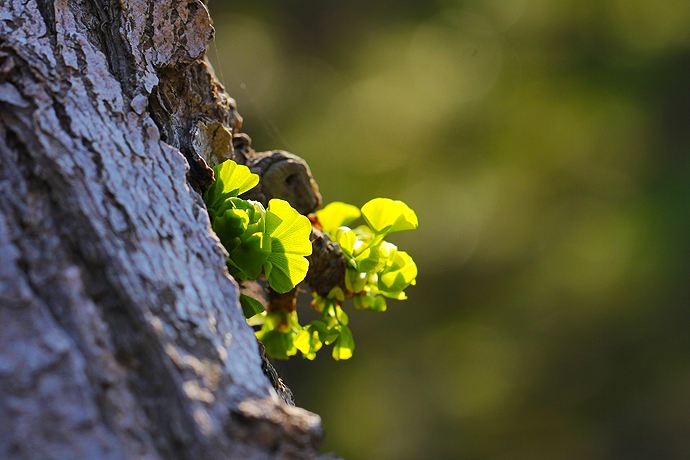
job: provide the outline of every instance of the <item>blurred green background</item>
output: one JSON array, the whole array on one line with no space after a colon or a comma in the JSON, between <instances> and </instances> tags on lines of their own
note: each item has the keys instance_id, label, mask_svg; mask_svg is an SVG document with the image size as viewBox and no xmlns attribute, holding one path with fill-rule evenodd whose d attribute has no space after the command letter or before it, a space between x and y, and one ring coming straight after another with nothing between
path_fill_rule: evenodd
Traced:
<instances>
[{"instance_id":1,"label":"blurred green background","mask_svg":"<svg viewBox=\"0 0 690 460\"><path fill-rule=\"evenodd\" d=\"M272 1L212 2L210 6L218 36L209 54L229 93L236 99L256 149L284 148L308 160L326 201L340 200L360 205L375 195L403 199L419 213L420 229L390 238L417 259L420 275L406 302L391 302L388 313L353 312L350 319L357 345L353 360L335 363L325 351L314 363L296 359L278 365L299 404L322 415L326 434L324 449L352 459L690 459L690 9L685 1L608 0L604 1L493 0L481 1Z\"/></svg>"}]
</instances>

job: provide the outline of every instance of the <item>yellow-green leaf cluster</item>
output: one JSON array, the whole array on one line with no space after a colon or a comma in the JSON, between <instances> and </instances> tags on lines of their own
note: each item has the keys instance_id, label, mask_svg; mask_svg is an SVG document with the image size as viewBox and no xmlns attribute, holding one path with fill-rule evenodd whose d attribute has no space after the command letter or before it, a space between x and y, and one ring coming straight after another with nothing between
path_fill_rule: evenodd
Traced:
<instances>
[{"instance_id":1,"label":"yellow-green leaf cluster","mask_svg":"<svg viewBox=\"0 0 690 460\"><path fill-rule=\"evenodd\" d=\"M313 293L312 306L321 316L305 326L300 325L297 311L267 311L257 299L244 295L240 295L240 302L248 323L256 328L256 336L263 344L268 355L274 358L286 359L299 353L311 361L324 346L332 345L331 355L336 361L352 358L355 346L348 316L342 308L346 298L352 297L356 308L382 312L387 309L386 298L406 300L405 288L416 283L417 267L410 255L384 239L391 233L418 228L417 215L404 202L385 198L376 198L359 207L336 201L316 212L316 222L339 245L347 264L343 289L335 286L325 298ZM216 180L204 194L213 229L228 252L228 268L238 280L255 279L263 275L271 288L279 293L287 293L296 287L306 276L309 266L306 256L311 254L311 221L301 215L284 200L272 199L266 208L260 203L238 197L258 184L259 177L244 166L228 160L214 168ZM348 227L361 218L362 225Z\"/></svg>"},{"instance_id":2,"label":"yellow-green leaf cluster","mask_svg":"<svg viewBox=\"0 0 690 460\"><path fill-rule=\"evenodd\" d=\"M335 202L316 212L319 225L340 247L347 264L345 279L345 292L339 288L335 288L325 297L314 295L313 307L322 313L321 319L311 324L311 332L302 335L303 354L310 359L323 344L334 343L332 357L337 360L350 358L354 350L354 340L342 307L345 297L352 297L356 308L382 312L387 309L386 298L406 300L405 288L416 283L417 267L410 255L385 239L389 234L400 231L417 229L418 219L414 211L403 202L386 198L375 198L360 208L345 203ZM353 228L347 227L361 216L365 223ZM327 336L331 342L323 341Z\"/></svg>"},{"instance_id":3,"label":"yellow-green leaf cluster","mask_svg":"<svg viewBox=\"0 0 690 460\"><path fill-rule=\"evenodd\" d=\"M280 293L288 292L303 280L308 270L307 256L311 254L311 243L309 239L311 231L311 224L307 217L301 215L285 201L277 199L270 200L267 210L258 202L237 197L258 184L259 178L246 167L228 159L214 168L216 180L205 192L204 197L210 215L212 227L229 254L228 265L233 276L239 279L255 279L263 273L272 289Z\"/></svg>"}]
</instances>

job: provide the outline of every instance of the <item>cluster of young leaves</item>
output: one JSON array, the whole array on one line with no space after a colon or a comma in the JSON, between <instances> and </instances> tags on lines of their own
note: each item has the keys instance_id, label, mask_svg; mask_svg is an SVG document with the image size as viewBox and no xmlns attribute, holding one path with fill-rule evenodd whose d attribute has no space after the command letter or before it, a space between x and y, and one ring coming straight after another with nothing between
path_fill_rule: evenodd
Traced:
<instances>
[{"instance_id":1,"label":"cluster of young leaves","mask_svg":"<svg viewBox=\"0 0 690 460\"><path fill-rule=\"evenodd\" d=\"M300 323L297 312L274 311L262 313L249 319L249 323L261 327L257 334L270 357L285 359L300 352L305 358L312 360L323 346L333 345L331 356L337 360L348 360L353 354L355 346L353 335L349 327L349 318L343 309L345 298L352 297L356 308L382 312L387 309L386 298L406 300L405 289L416 282L417 268L410 255L384 239L391 233L418 228L417 216L405 203L384 198L375 198L361 208L335 201L316 213L318 224L340 247L347 263L344 289L336 287L325 297L313 294L312 306L321 316L303 327ZM353 228L347 227L361 217L364 223Z\"/></svg>"},{"instance_id":2,"label":"cluster of young leaves","mask_svg":"<svg viewBox=\"0 0 690 460\"><path fill-rule=\"evenodd\" d=\"M239 198L240 194L244 193L258 184L259 177L243 165L239 165L231 160L227 160L214 168L216 180L205 192L204 199L210 215L212 228L229 254L228 265L231 274L238 280L256 279L263 273L271 288L280 293L285 293L291 290L305 278L308 268L308 260L304 257L311 254L312 247L310 242L311 224L308 218L300 214L285 201L278 199L270 200L267 209L259 202ZM257 302L244 297L242 303L246 314L259 312L264 308Z\"/></svg>"},{"instance_id":3,"label":"cluster of young leaves","mask_svg":"<svg viewBox=\"0 0 690 460\"><path fill-rule=\"evenodd\" d=\"M296 311L289 312L283 311L267 311L248 319L249 325L262 327L255 333L263 344L268 355L274 358L283 359L296 355L298 351L307 359L312 360L316 357L316 353L325 345L334 345L332 355L336 360L350 358L354 349L354 340L351 331L348 326L349 318L340 306L345 297L340 296L339 304L329 298L324 298L323 302L329 306L320 309L321 317L304 326L301 325Z\"/></svg>"},{"instance_id":4,"label":"cluster of young leaves","mask_svg":"<svg viewBox=\"0 0 690 460\"><path fill-rule=\"evenodd\" d=\"M402 300L406 299L405 289L416 282L417 266L410 255L385 239L389 234L400 231L417 229L419 223L415 212L403 202L386 198L374 198L360 208L341 202L333 202L315 214L324 232L339 245L347 263L345 279L345 291L338 287L334 288L325 298L314 293L312 306L321 313L321 318L308 326L309 336L309 349L302 352L310 360L324 344L335 343L331 354L335 360L350 359L354 350L354 340L348 325L348 317L342 308L345 298L352 297L354 306L359 309L382 312L387 310L387 298ZM364 223L353 228L348 226L361 217Z\"/></svg>"},{"instance_id":5,"label":"cluster of young leaves","mask_svg":"<svg viewBox=\"0 0 690 460\"><path fill-rule=\"evenodd\" d=\"M348 325L349 319L342 307L346 297L352 297L356 308L382 312L387 309L386 298L407 299L404 290L415 283L417 268L410 255L384 240L390 233L418 228L417 216L404 202L377 197L360 208L340 202L332 203L316 213L318 224L340 246L347 264L344 290L336 286L325 298L314 293L312 306L321 316L305 326L300 325L296 311L268 310L257 300L245 295L240 296L242 307L250 325L257 327L256 334L270 357L285 359L299 352L310 361L324 345L333 345L332 355L335 360L350 359L354 350L354 338ZM216 181L204 194L213 229L229 253L228 266L231 273L237 280L253 280L263 274L271 288L278 293L288 293L304 279L308 270L307 256L311 254L311 222L282 200L272 199L266 209L258 202L238 197L258 184L259 178L244 166L228 160L214 168ZM354 228L346 227L361 217L364 223Z\"/></svg>"}]
</instances>

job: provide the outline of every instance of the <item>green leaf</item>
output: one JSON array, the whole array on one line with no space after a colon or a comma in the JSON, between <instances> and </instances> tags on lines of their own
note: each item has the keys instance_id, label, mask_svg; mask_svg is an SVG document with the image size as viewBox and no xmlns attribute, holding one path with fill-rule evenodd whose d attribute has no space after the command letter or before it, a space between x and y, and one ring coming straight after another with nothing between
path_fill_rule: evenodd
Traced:
<instances>
[{"instance_id":1,"label":"green leaf","mask_svg":"<svg viewBox=\"0 0 690 460\"><path fill-rule=\"evenodd\" d=\"M309 264L305 256L310 255L312 250L311 242L309 238L311 233L311 224L308 218L300 214L285 201L278 199L271 199L266 211L265 226L265 232L271 240L271 252L264 264L264 272L271 288L280 293L288 292L303 280L307 273Z\"/></svg>"},{"instance_id":2,"label":"green leaf","mask_svg":"<svg viewBox=\"0 0 690 460\"><path fill-rule=\"evenodd\" d=\"M262 233L255 233L240 243L241 244L229 252L229 257L228 264L232 270L232 274L240 279L255 279L259 276L264 265L270 256L271 252L271 241L266 238Z\"/></svg>"},{"instance_id":3,"label":"green leaf","mask_svg":"<svg viewBox=\"0 0 690 460\"><path fill-rule=\"evenodd\" d=\"M310 354L311 348L310 338L311 334L307 328L303 328L295 337L293 341L296 348L304 355Z\"/></svg>"},{"instance_id":4,"label":"green leaf","mask_svg":"<svg viewBox=\"0 0 690 460\"><path fill-rule=\"evenodd\" d=\"M299 327L297 320L295 311L290 313L282 311L278 311L276 312L268 312L265 316L264 327L261 332L266 332L270 330L277 330L280 332L288 332L292 329L296 322L298 327Z\"/></svg>"},{"instance_id":5,"label":"green leaf","mask_svg":"<svg viewBox=\"0 0 690 460\"><path fill-rule=\"evenodd\" d=\"M224 194L229 194L233 196L237 196L242 194L256 186L260 180L258 174L253 174L247 166L238 164L232 160L227 160L213 168L216 176L216 182L222 183L222 190Z\"/></svg>"},{"instance_id":6,"label":"green leaf","mask_svg":"<svg viewBox=\"0 0 690 460\"><path fill-rule=\"evenodd\" d=\"M378 281L379 288L383 293L387 293L401 292L410 285L415 283L417 272L417 267L411 256L406 251L396 251L393 255L390 263L379 276Z\"/></svg>"},{"instance_id":7,"label":"green leaf","mask_svg":"<svg viewBox=\"0 0 690 460\"><path fill-rule=\"evenodd\" d=\"M255 224L259 222L264 218L265 214L265 209L261 203L253 200L247 200L237 197L231 197L225 201L230 204L233 208L245 211L248 215L250 224Z\"/></svg>"},{"instance_id":8,"label":"green leaf","mask_svg":"<svg viewBox=\"0 0 690 460\"><path fill-rule=\"evenodd\" d=\"M397 300L405 300L408 298L405 292L403 291L386 291L382 290L381 289L380 294L388 298L394 299Z\"/></svg>"},{"instance_id":9,"label":"green leaf","mask_svg":"<svg viewBox=\"0 0 690 460\"><path fill-rule=\"evenodd\" d=\"M354 247L357 240L357 236L355 231L346 226L342 226L337 228L334 239L340 246L342 250L352 253L354 252Z\"/></svg>"},{"instance_id":10,"label":"green leaf","mask_svg":"<svg viewBox=\"0 0 690 460\"><path fill-rule=\"evenodd\" d=\"M339 329L340 334L335 342L332 354L333 359L338 360L346 360L352 357L355 346L353 336L351 331L348 327L343 325Z\"/></svg>"},{"instance_id":11,"label":"green leaf","mask_svg":"<svg viewBox=\"0 0 690 460\"><path fill-rule=\"evenodd\" d=\"M367 243L373 239L375 235L371 228L367 225L360 225L353 229L358 239L357 244L355 244L355 252L357 252L359 248L357 247L363 243Z\"/></svg>"},{"instance_id":12,"label":"green leaf","mask_svg":"<svg viewBox=\"0 0 690 460\"><path fill-rule=\"evenodd\" d=\"M398 249L396 245L393 244L383 240L379 247L380 256L386 261L387 265L389 261L392 260L392 257Z\"/></svg>"},{"instance_id":13,"label":"green leaf","mask_svg":"<svg viewBox=\"0 0 690 460\"><path fill-rule=\"evenodd\" d=\"M334 239L338 244L341 248L342 252L351 258L354 252L355 244L357 240L357 236L354 230L344 226L340 226L335 232Z\"/></svg>"},{"instance_id":14,"label":"green leaf","mask_svg":"<svg viewBox=\"0 0 690 460\"><path fill-rule=\"evenodd\" d=\"M358 271L353 269L347 268L345 275L345 283L346 287L350 292L355 293L361 292L364 288L366 284L367 280L367 274L358 272Z\"/></svg>"},{"instance_id":15,"label":"green leaf","mask_svg":"<svg viewBox=\"0 0 690 460\"><path fill-rule=\"evenodd\" d=\"M227 160L222 163L214 167L215 181L204 193L204 199L210 210L219 208L227 198L237 196L249 190L258 184L259 180L259 176L251 172L248 167L238 164L232 160Z\"/></svg>"},{"instance_id":16,"label":"green leaf","mask_svg":"<svg viewBox=\"0 0 690 460\"><path fill-rule=\"evenodd\" d=\"M309 327L318 332L320 340L326 345L330 345L332 343L338 338L339 334L338 330L334 328L329 328L327 324L324 321L318 320L310 322Z\"/></svg>"},{"instance_id":17,"label":"green leaf","mask_svg":"<svg viewBox=\"0 0 690 460\"><path fill-rule=\"evenodd\" d=\"M383 296L370 293L368 294L360 295L353 297L353 302L356 308L379 312L383 312L387 310L387 304L385 299Z\"/></svg>"},{"instance_id":18,"label":"green leaf","mask_svg":"<svg viewBox=\"0 0 690 460\"><path fill-rule=\"evenodd\" d=\"M341 202L332 202L322 209L315 212L320 224L325 232L332 236L336 231L340 227L348 224L360 217L360 210L355 206Z\"/></svg>"},{"instance_id":19,"label":"green leaf","mask_svg":"<svg viewBox=\"0 0 690 460\"><path fill-rule=\"evenodd\" d=\"M267 316L265 313L261 313L247 319L248 326L249 325L253 327L256 326L262 326L265 324Z\"/></svg>"},{"instance_id":20,"label":"green leaf","mask_svg":"<svg viewBox=\"0 0 690 460\"><path fill-rule=\"evenodd\" d=\"M387 261L385 253L381 251L380 246L374 246L366 249L356 256L355 260L357 268L360 272L373 273L379 272L381 270L385 267Z\"/></svg>"},{"instance_id":21,"label":"green leaf","mask_svg":"<svg viewBox=\"0 0 690 460\"><path fill-rule=\"evenodd\" d=\"M212 228L225 248L229 251L236 247L239 242L239 239L246 231L250 221L249 216L246 211L232 208L228 208L221 214L216 216L212 221Z\"/></svg>"},{"instance_id":22,"label":"green leaf","mask_svg":"<svg viewBox=\"0 0 690 460\"><path fill-rule=\"evenodd\" d=\"M296 354L297 350L294 344L292 332L280 332L276 330L270 330L265 332L261 331L257 332L257 336L264 346L267 354L271 357L277 359L287 359L291 356Z\"/></svg>"},{"instance_id":23,"label":"green leaf","mask_svg":"<svg viewBox=\"0 0 690 460\"><path fill-rule=\"evenodd\" d=\"M323 344L319 337L318 329L312 325L309 325L298 333L294 340L295 347L302 353L305 358L312 360L316 357L316 353L322 348Z\"/></svg>"},{"instance_id":24,"label":"green leaf","mask_svg":"<svg viewBox=\"0 0 690 460\"><path fill-rule=\"evenodd\" d=\"M297 349L294 343L295 337L299 335L302 329L297 318L296 312L287 313L283 312L268 312L264 315L264 323L262 329L256 332L256 337L264 344L267 354L274 358L281 359L285 359L297 353Z\"/></svg>"},{"instance_id":25,"label":"green leaf","mask_svg":"<svg viewBox=\"0 0 690 460\"><path fill-rule=\"evenodd\" d=\"M337 286L334 286L329 292L327 296L330 299L334 299L340 302L344 302L345 298L345 295L341 287Z\"/></svg>"},{"instance_id":26,"label":"green leaf","mask_svg":"<svg viewBox=\"0 0 690 460\"><path fill-rule=\"evenodd\" d=\"M348 315L344 312L340 306L336 305L335 308L335 317L337 320L338 324L340 324L344 326L349 324L349 319Z\"/></svg>"},{"instance_id":27,"label":"green leaf","mask_svg":"<svg viewBox=\"0 0 690 460\"><path fill-rule=\"evenodd\" d=\"M239 299L246 319L248 319L256 315L261 313L265 310L263 305L256 299L250 296L244 294L240 294Z\"/></svg>"},{"instance_id":28,"label":"green leaf","mask_svg":"<svg viewBox=\"0 0 690 460\"><path fill-rule=\"evenodd\" d=\"M416 229L418 226L418 220L414 211L401 201L384 198L375 198L366 203L362 208L362 215L369 226L379 235L399 231Z\"/></svg>"}]
</instances>

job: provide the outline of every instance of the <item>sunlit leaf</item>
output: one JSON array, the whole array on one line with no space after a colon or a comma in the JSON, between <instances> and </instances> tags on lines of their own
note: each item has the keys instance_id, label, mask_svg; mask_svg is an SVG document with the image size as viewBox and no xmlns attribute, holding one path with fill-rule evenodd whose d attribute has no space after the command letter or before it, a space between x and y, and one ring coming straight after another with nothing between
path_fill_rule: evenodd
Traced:
<instances>
[{"instance_id":1,"label":"sunlit leaf","mask_svg":"<svg viewBox=\"0 0 690 460\"><path fill-rule=\"evenodd\" d=\"M324 232L333 235L339 227L346 225L360 217L360 210L355 206L341 202L332 202L322 209L315 212Z\"/></svg>"},{"instance_id":2,"label":"sunlit leaf","mask_svg":"<svg viewBox=\"0 0 690 460\"><path fill-rule=\"evenodd\" d=\"M383 292L393 293L402 291L410 285L415 283L417 272L417 267L411 256L404 251L396 251L393 255L392 259L390 263L379 276L378 281L379 289Z\"/></svg>"},{"instance_id":3,"label":"sunlit leaf","mask_svg":"<svg viewBox=\"0 0 690 460\"><path fill-rule=\"evenodd\" d=\"M337 321L338 324L343 325L348 325L349 323L349 319L348 315L344 312L340 306L336 306L335 309L335 317Z\"/></svg>"},{"instance_id":4,"label":"sunlit leaf","mask_svg":"<svg viewBox=\"0 0 690 460\"><path fill-rule=\"evenodd\" d=\"M334 345L332 355L335 360L350 359L354 350L354 339L348 326L349 318L341 306L347 297L354 295L355 307L375 311L385 311L387 307L384 296L397 299L405 299L404 288L415 283L417 268L409 255L383 239L387 233L414 228L417 224L415 213L402 202L376 198L362 207L367 224L351 229L342 225L359 217L359 210L349 205L338 203L325 214L324 223L333 224L331 236L339 245L348 265L345 277L345 290L336 285L325 298L315 294L312 307L321 314L320 320L313 321L306 327L300 326L296 311L266 311L258 300L245 295L240 296L241 305L250 325L262 328L256 332L257 338L263 343L269 356L279 359L285 359L299 352L307 359L314 359L318 351L325 345ZM256 181L249 172L232 163L220 167L215 189L209 189L207 197L214 197L215 207L209 206L212 227L229 253L228 266L232 275L240 280L257 278L263 273L272 289L280 293L288 292L305 278L309 265L306 257L312 253L311 234L311 222L283 200L272 199L266 210L260 202L241 199L236 195L251 188Z\"/></svg>"},{"instance_id":5,"label":"sunlit leaf","mask_svg":"<svg viewBox=\"0 0 690 460\"><path fill-rule=\"evenodd\" d=\"M378 234L385 234L399 231L416 229L418 226L418 220L414 211L401 201L384 198L376 198L366 203L362 208L362 214L368 225Z\"/></svg>"},{"instance_id":6,"label":"sunlit leaf","mask_svg":"<svg viewBox=\"0 0 690 460\"><path fill-rule=\"evenodd\" d=\"M278 359L287 359L291 356L296 354L297 350L294 344L292 332L280 332L276 330L270 330L265 332L259 331L256 335L263 344L268 355L273 358Z\"/></svg>"},{"instance_id":7,"label":"sunlit leaf","mask_svg":"<svg viewBox=\"0 0 690 460\"><path fill-rule=\"evenodd\" d=\"M309 354L311 350L310 339L310 331L306 328L304 328L295 336L293 341L296 348L304 355Z\"/></svg>"},{"instance_id":8,"label":"sunlit leaf","mask_svg":"<svg viewBox=\"0 0 690 460\"><path fill-rule=\"evenodd\" d=\"M367 225L361 225L356 227L353 231L354 231L357 237L362 243L366 243L370 241L375 236L371 228ZM357 248L354 250L357 251Z\"/></svg>"},{"instance_id":9,"label":"sunlit leaf","mask_svg":"<svg viewBox=\"0 0 690 460\"><path fill-rule=\"evenodd\" d=\"M339 328L339 335L333 347L332 356L334 360L346 360L352 357L355 346L353 336L351 331L348 327L344 325Z\"/></svg>"},{"instance_id":10,"label":"sunlit leaf","mask_svg":"<svg viewBox=\"0 0 690 460\"><path fill-rule=\"evenodd\" d=\"M228 208L221 214L216 216L212 223L212 228L225 248L230 251L239 244L240 238L247 230L250 221L249 216L246 211L237 209Z\"/></svg>"},{"instance_id":11,"label":"sunlit leaf","mask_svg":"<svg viewBox=\"0 0 690 460\"><path fill-rule=\"evenodd\" d=\"M398 249L396 245L388 242L384 241L379 245L380 256L386 260L386 263L391 260L393 255Z\"/></svg>"},{"instance_id":12,"label":"sunlit leaf","mask_svg":"<svg viewBox=\"0 0 690 460\"><path fill-rule=\"evenodd\" d=\"M305 256L311 255L312 247L309 237L311 233L311 224L308 218L301 215L284 200L272 199L266 212L265 225L265 232L271 239L271 252L264 264L264 272L271 288L280 293L288 292L305 278L308 268L308 262Z\"/></svg>"},{"instance_id":13,"label":"sunlit leaf","mask_svg":"<svg viewBox=\"0 0 690 460\"><path fill-rule=\"evenodd\" d=\"M263 205L259 202L252 200L247 200L237 197L232 197L226 200L234 209L243 210L248 214L250 223L255 223L259 221L264 218L265 212Z\"/></svg>"},{"instance_id":14,"label":"sunlit leaf","mask_svg":"<svg viewBox=\"0 0 690 460\"><path fill-rule=\"evenodd\" d=\"M388 298L394 299L397 300L405 300L408 298L405 292L403 291L388 291L382 290L381 289L380 294Z\"/></svg>"},{"instance_id":15,"label":"sunlit leaf","mask_svg":"<svg viewBox=\"0 0 690 460\"><path fill-rule=\"evenodd\" d=\"M214 171L216 178L216 182L222 184L222 193L237 196L242 194L256 186L260 180L258 174L253 174L247 166L238 164L232 160L227 160L214 167Z\"/></svg>"},{"instance_id":16,"label":"sunlit leaf","mask_svg":"<svg viewBox=\"0 0 690 460\"><path fill-rule=\"evenodd\" d=\"M385 267L387 261L386 254L381 251L379 245L367 248L355 257L356 267L360 272L375 273L379 271Z\"/></svg>"},{"instance_id":17,"label":"sunlit leaf","mask_svg":"<svg viewBox=\"0 0 690 460\"><path fill-rule=\"evenodd\" d=\"M237 196L249 190L258 184L259 180L259 176L250 172L248 167L238 164L232 160L227 160L222 163L214 167L215 181L205 192L204 197L206 203L209 209L215 209L222 205L223 201L230 197Z\"/></svg>"},{"instance_id":18,"label":"sunlit leaf","mask_svg":"<svg viewBox=\"0 0 690 460\"><path fill-rule=\"evenodd\" d=\"M361 273L356 270L351 269L347 268L345 275L345 283L346 287L349 291L354 293L361 292L366 284L367 278L366 273Z\"/></svg>"},{"instance_id":19,"label":"sunlit leaf","mask_svg":"<svg viewBox=\"0 0 690 460\"><path fill-rule=\"evenodd\" d=\"M326 323L320 320L315 320L310 323L309 327L318 332L320 340L326 345L330 345L338 338L339 332L337 329L329 327Z\"/></svg>"},{"instance_id":20,"label":"sunlit leaf","mask_svg":"<svg viewBox=\"0 0 690 460\"><path fill-rule=\"evenodd\" d=\"M306 359L312 360L316 357L316 353L322 348L323 344L320 339L318 329L311 324L303 329L295 336L294 342L295 346L303 355Z\"/></svg>"},{"instance_id":21,"label":"sunlit leaf","mask_svg":"<svg viewBox=\"0 0 690 460\"><path fill-rule=\"evenodd\" d=\"M352 265L354 266L354 261L353 256L355 245L357 240L357 236L354 230L344 226L340 226L336 231L334 237L335 242L337 242L340 247L343 254L348 261L352 261Z\"/></svg>"},{"instance_id":22,"label":"sunlit leaf","mask_svg":"<svg viewBox=\"0 0 690 460\"><path fill-rule=\"evenodd\" d=\"M383 312L387 310L387 304L385 299L383 296L369 293L370 294L366 294L355 296L353 299L354 306L359 309L362 309L379 312Z\"/></svg>"},{"instance_id":23,"label":"sunlit leaf","mask_svg":"<svg viewBox=\"0 0 690 460\"><path fill-rule=\"evenodd\" d=\"M263 313L259 314L256 315L247 319L247 323L251 326L263 326L265 323L267 315L265 311Z\"/></svg>"},{"instance_id":24,"label":"sunlit leaf","mask_svg":"<svg viewBox=\"0 0 690 460\"><path fill-rule=\"evenodd\" d=\"M338 300L336 301L343 302L345 299L345 295L343 291L340 286L336 286L331 289L328 294L328 298Z\"/></svg>"}]
</instances>

